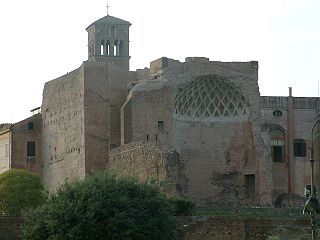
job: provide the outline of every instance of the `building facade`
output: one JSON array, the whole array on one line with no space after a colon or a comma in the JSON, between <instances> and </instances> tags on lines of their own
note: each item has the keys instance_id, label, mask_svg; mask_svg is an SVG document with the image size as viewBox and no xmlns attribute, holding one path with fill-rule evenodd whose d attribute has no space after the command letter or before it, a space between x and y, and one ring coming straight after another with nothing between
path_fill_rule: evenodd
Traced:
<instances>
[{"instance_id":1,"label":"building facade","mask_svg":"<svg viewBox=\"0 0 320 240\"><path fill-rule=\"evenodd\" d=\"M151 62L150 67L129 72L129 22L108 15L94 22L86 29L88 33L88 59L77 69L65 75L46 83L43 91L42 112L36 118L35 130L31 132L23 128L31 119L27 119L10 127L4 127L0 134L0 166L3 171L15 167L41 172L43 182L48 190L53 190L64 182L80 178L95 171L103 169L113 169L123 175L135 175L144 180L153 179L167 186L167 193L193 198L200 206L210 206L218 202L245 202L274 203L282 195L286 193L302 195L304 186L309 183L310 169L307 157L307 149L310 145L311 126L318 116L319 104L318 98L297 98L292 96L291 88L288 97L276 97L260 96L258 82L258 62L226 62L212 61L203 57L189 57L183 62L164 57ZM36 149L35 167L30 167L25 150L31 138L35 139ZM319 163L316 167L316 179L319 184ZM16 164L12 157L16 154L21 162ZM22 142L14 140L20 134Z\"/></svg>"},{"instance_id":2,"label":"building facade","mask_svg":"<svg viewBox=\"0 0 320 240\"><path fill-rule=\"evenodd\" d=\"M17 123L13 124L4 124L0 129L0 173L2 173L13 168L21 168L41 176L42 155L41 150L42 150L41 119L41 114L35 114L35 115Z\"/></svg>"}]
</instances>

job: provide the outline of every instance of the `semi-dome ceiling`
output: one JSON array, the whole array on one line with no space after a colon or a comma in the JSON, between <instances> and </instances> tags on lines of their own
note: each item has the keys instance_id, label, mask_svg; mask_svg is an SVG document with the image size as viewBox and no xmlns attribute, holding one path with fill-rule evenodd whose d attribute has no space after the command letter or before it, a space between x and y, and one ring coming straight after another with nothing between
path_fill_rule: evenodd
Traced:
<instances>
[{"instance_id":1,"label":"semi-dome ceiling","mask_svg":"<svg viewBox=\"0 0 320 240\"><path fill-rule=\"evenodd\" d=\"M175 106L174 115L176 118L205 119L212 119L232 117L246 117L249 112L249 104L245 97L234 87L232 83L217 78L213 76L204 76L197 79L186 85L183 89L179 89L175 99Z\"/></svg>"}]
</instances>

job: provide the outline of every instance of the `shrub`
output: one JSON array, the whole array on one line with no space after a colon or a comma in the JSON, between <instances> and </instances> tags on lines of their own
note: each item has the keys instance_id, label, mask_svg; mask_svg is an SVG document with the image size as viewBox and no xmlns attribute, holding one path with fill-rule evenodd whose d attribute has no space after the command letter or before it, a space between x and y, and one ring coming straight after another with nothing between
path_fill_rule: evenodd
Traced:
<instances>
[{"instance_id":1,"label":"shrub","mask_svg":"<svg viewBox=\"0 0 320 240\"><path fill-rule=\"evenodd\" d=\"M26 223L22 231L23 240L40 240L44 239L57 240L98 240L103 239L124 240L128 239L135 240L162 240L173 239L175 235L175 220L173 216L173 207L164 195L160 192L156 186L148 184L142 184L131 178L118 178L114 175L107 173L99 173L88 177L83 180L63 185L55 194L51 195L46 203L32 212L27 216Z\"/></svg>"},{"instance_id":2,"label":"shrub","mask_svg":"<svg viewBox=\"0 0 320 240\"><path fill-rule=\"evenodd\" d=\"M24 170L20 169L12 169L5 172L0 175L0 200L1 210L4 214L9 215L19 215L25 210L29 208L35 207L41 204L45 201L46 195L39 176L30 173Z\"/></svg>"},{"instance_id":3,"label":"shrub","mask_svg":"<svg viewBox=\"0 0 320 240\"><path fill-rule=\"evenodd\" d=\"M279 240L281 239L277 236L268 236L266 240Z\"/></svg>"},{"instance_id":4,"label":"shrub","mask_svg":"<svg viewBox=\"0 0 320 240\"><path fill-rule=\"evenodd\" d=\"M175 208L175 216L189 216L194 214L195 207L195 203L192 201L187 199L175 198L171 198L170 201L174 206Z\"/></svg>"}]
</instances>

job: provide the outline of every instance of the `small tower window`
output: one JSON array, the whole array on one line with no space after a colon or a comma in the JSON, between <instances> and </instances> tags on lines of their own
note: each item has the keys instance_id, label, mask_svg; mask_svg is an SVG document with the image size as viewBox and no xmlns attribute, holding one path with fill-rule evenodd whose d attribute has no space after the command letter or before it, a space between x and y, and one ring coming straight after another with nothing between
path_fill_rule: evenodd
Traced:
<instances>
[{"instance_id":1,"label":"small tower window","mask_svg":"<svg viewBox=\"0 0 320 240\"><path fill-rule=\"evenodd\" d=\"M114 47L114 56L117 56L118 54L117 49L117 45L115 43L113 47Z\"/></svg>"},{"instance_id":2,"label":"small tower window","mask_svg":"<svg viewBox=\"0 0 320 240\"><path fill-rule=\"evenodd\" d=\"M101 40L100 49L100 55L105 55L105 41L103 40Z\"/></svg>"},{"instance_id":3,"label":"small tower window","mask_svg":"<svg viewBox=\"0 0 320 240\"><path fill-rule=\"evenodd\" d=\"M110 42L108 41L106 41L106 55L108 55L109 57L110 53Z\"/></svg>"}]
</instances>

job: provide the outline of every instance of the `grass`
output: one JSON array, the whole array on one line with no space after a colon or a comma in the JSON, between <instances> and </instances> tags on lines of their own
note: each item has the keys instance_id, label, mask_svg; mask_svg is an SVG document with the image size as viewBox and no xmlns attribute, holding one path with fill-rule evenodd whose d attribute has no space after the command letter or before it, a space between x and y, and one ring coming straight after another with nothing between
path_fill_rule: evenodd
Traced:
<instances>
[{"instance_id":1,"label":"grass","mask_svg":"<svg viewBox=\"0 0 320 240\"><path fill-rule=\"evenodd\" d=\"M302 208L282 208L262 207L232 207L234 208L229 208L205 209L196 209L194 216L225 216L245 218L269 218L274 219L274 218L278 219L295 218L308 218L308 216L302 215Z\"/></svg>"}]
</instances>

